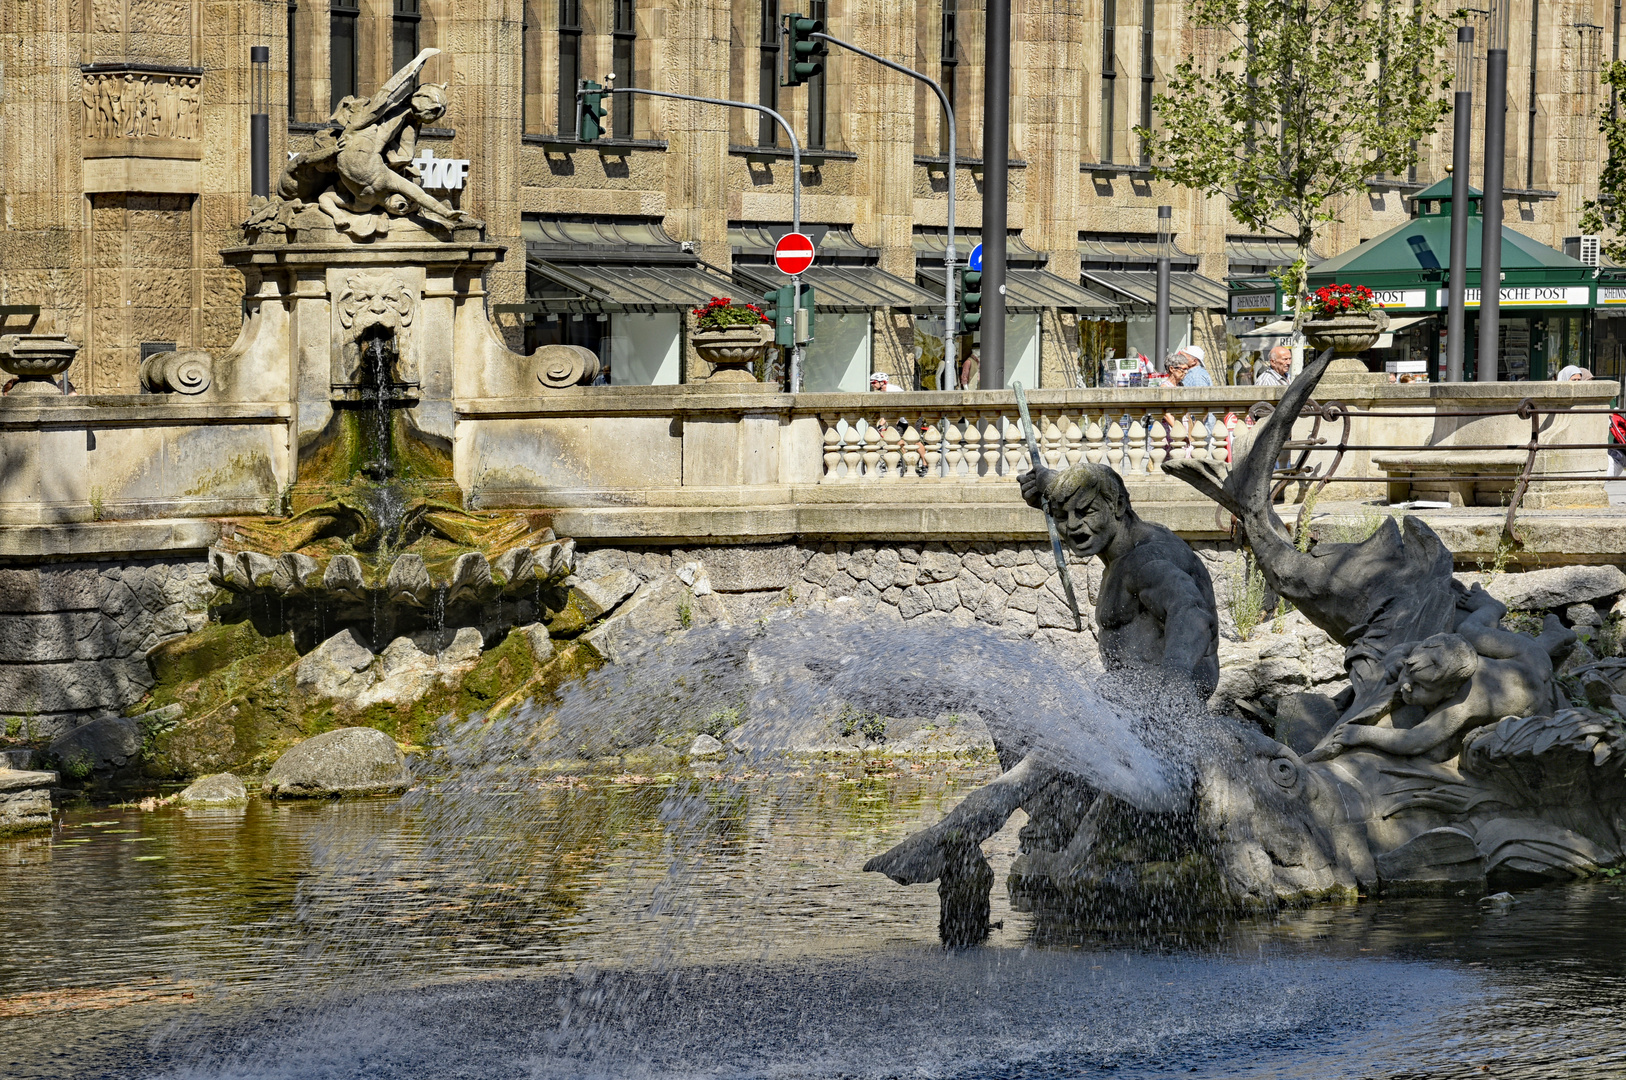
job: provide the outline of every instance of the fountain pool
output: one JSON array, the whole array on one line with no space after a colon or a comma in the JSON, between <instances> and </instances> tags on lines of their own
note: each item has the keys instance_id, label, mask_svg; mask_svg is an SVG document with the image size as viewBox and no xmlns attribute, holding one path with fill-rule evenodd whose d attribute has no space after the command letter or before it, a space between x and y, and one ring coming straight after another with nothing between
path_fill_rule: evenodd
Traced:
<instances>
[{"instance_id":1,"label":"fountain pool","mask_svg":"<svg viewBox=\"0 0 1626 1080\"><path fill-rule=\"evenodd\" d=\"M7 1031L0 1068L8 1077L338 1078L343 1077L1528 1077L1621 1075L1626 1057L1617 1035L1626 1012L1626 885L1617 879L1525 892L1510 906L1419 899L1314 908L1269 919L1085 934L1010 909L996 888L993 917L1004 924L981 950L946 952L935 939L936 892L928 885L903 890L859 869L865 857L931 820L998 771L994 762L870 759L738 774L719 764L659 777L594 772L461 797L455 812L436 797L204 809L71 808L55 836L9 845L0 873L9 943L0 958L0 1009ZM1015 854L1020 814L985 847L1001 876Z\"/></svg>"}]
</instances>

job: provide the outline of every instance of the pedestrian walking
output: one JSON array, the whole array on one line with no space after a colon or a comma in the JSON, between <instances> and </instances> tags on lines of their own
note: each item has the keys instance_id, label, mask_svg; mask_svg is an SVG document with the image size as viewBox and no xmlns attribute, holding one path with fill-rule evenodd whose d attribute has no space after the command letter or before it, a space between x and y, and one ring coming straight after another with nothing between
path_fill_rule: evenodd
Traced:
<instances>
[{"instance_id":1,"label":"pedestrian walking","mask_svg":"<svg viewBox=\"0 0 1626 1080\"><path fill-rule=\"evenodd\" d=\"M1265 370L1256 375L1254 382L1255 386L1286 386L1290 379L1289 373L1292 361L1292 350L1286 346L1276 346L1269 351Z\"/></svg>"}]
</instances>

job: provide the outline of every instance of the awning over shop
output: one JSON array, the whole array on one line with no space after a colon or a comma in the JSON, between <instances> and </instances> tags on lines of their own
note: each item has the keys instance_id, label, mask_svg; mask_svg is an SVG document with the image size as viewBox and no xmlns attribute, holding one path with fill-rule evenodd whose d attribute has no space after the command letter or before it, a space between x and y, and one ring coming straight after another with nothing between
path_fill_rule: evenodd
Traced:
<instances>
[{"instance_id":1,"label":"awning over shop","mask_svg":"<svg viewBox=\"0 0 1626 1080\"><path fill-rule=\"evenodd\" d=\"M528 259L528 304L543 312L591 313L625 311L647 312L685 310L704 305L712 296L731 296L736 289L733 281L706 265L685 266L589 264L564 266L545 260Z\"/></svg>"},{"instance_id":2,"label":"awning over shop","mask_svg":"<svg viewBox=\"0 0 1626 1080\"><path fill-rule=\"evenodd\" d=\"M801 282L815 290L815 302L818 309L841 312L858 312L879 309L904 309L926 314L942 308L942 295L933 296L906 280L875 267L834 266L822 267L816 265L801 275ZM791 279L771 266L736 266L734 276L740 291L755 299L767 292L788 285Z\"/></svg>"},{"instance_id":3,"label":"awning over shop","mask_svg":"<svg viewBox=\"0 0 1626 1080\"><path fill-rule=\"evenodd\" d=\"M1077 312L1090 316L1102 316L1120 313L1121 309L1118 303L1100 294L1074 284L1059 276L1043 270L1012 267L1006 271L1006 311L1034 311L1052 308ZM941 268L923 269L916 274L923 287L938 298L938 308L942 306L944 283Z\"/></svg>"},{"instance_id":4,"label":"awning over shop","mask_svg":"<svg viewBox=\"0 0 1626 1080\"><path fill-rule=\"evenodd\" d=\"M587 261L696 263L695 256L666 234L659 222L634 220L614 221L596 221L554 220L531 216L522 218L520 230L528 258L569 263Z\"/></svg>"},{"instance_id":5,"label":"awning over shop","mask_svg":"<svg viewBox=\"0 0 1626 1080\"><path fill-rule=\"evenodd\" d=\"M913 245L918 266L942 266L947 244L947 229L942 227L916 226L913 236ZM1048 255L1027 246L1018 231L1008 232L1006 257L1008 266L1041 267L1048 261ZM981 243L981 230L974 222L970 228L956 228L955 240L957 263L963 265L974 248Z\"/></svg>"},{"instance_id":6,"label":"awning over shop","mask_svg":"<svg viewBox=\"0 0 1626 1080\"><path fill-rule=\"evenodd\" d=\"M1085 287L1113 299L1126 309L1151 311L1156 307L1156 272L1151 270L1085 270L1081 272ZM1204 310L1224 311L1226 307L1227 293L1225 286L1193 271L1177 271L1170 274L1170 296L1171 310L1186 312Z\"/></svg>"},{"instance_id":7,"label":"awning over shop","mask_svg":"<svg viewBox=\"0 0 1626 1080\"><path fill-rule=\"evenodd\" d=\"M880 250L867 247L858 242L848 227L804 224L802 230L814 243L816 264L826 265L874 265L879 259ZM774 248L780 239L791 232L789 224L733 224L729 230L729 244L736 263L772 267Z\"/></svg>"},{"instance_id":8,"label":"awning over shop","mask_svg":"<svg viewBox=\"0 0 1626 1080\"><path fill-rule=\"evenodd\" d=\"M1155 240L1132 237L1081 234L1079 241L1081 263L1086 270L1153 270L1159 254ZM1198 256L1181 250L1177 245L1171 245L1170 265L1176 272L1196 270L1199 263Z\"/></svg>"},{"instance_id":9,"label":"awning over shop","mask_svg":"<svg viewBox=\"0 0 1626 1080\"><path fill-rule=\"evenodd\" d=\"M1298 258L1297 244L1289 238L1227 238L1226 248L1229 276L1259 275L1265 274L1275 269L1292 265ZM1308 257L1308 263L1312 268L1325 260L1312 248Z\"/></svg>"}]
</instances>

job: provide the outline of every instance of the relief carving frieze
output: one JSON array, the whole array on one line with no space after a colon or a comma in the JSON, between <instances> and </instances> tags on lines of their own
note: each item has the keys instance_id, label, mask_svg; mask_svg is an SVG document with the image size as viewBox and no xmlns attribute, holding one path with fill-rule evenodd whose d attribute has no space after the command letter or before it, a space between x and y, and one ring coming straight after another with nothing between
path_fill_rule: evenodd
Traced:
<instances>
[{"instance_id":1,"label":"relief carving frieze","mask_svg":"<svg viewBox=\"0 0 1626 1080\"><path fill-rule=\"evenodd\" d=\"M198 140L201 133L201 76L160 70L144 70L122 67L114 70L88 70L83 73L82 96L85 113L84 134L88 139L159 139Z\"/></svg>"}]
</instances>

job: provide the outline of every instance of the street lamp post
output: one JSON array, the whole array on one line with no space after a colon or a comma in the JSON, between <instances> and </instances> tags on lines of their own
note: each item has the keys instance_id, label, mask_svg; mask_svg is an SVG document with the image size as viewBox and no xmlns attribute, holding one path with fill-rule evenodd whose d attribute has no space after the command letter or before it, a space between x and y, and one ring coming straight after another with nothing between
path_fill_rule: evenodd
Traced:
<instances>
[{"instance_id":1,"label":"street lamp post","mask_svg":"<svg viewBox=\"0 0 1626 1080\"><path fill-rule=\"evenodd\" d=\"M1157 208L1156 301L1154 332L1154 363L1159 372L1166 370L1167 354L1169 346L1170 294L1170 260L1172 244L1172 207L1164 205Z\"/></svg>"},{"instance_id":2,"label":"street lamp post","mask_svg":"<svg viewBox=\"0 0 1626 1080\"><path fill-rule=\"evenodd\" d=\"M957 258L956 245L956 127L952 104L946 93L938 82L919 72L858 47L848 42L822 32L814 32L811 36L850 51L926 84L935 92L942 106L947 127L947 202L945 268L945 310L944 339L945 357L952 371L956 365L950 356L948 347L956 321L955 276Z\"/></svg>"},{"instance_id":3,"label":"street lamp post","mask_svg":"<svg viewBox=\"0 0 1626 1080\"><path fill-rule=\"evenodd\" d=\"M270 193L269 166L270 161L268 96L270 49L266 46L252 46L250 50L251 100L251 195L267 199Z\"/></svg>"},{"instance_id":4,"label":"street lamp post","mask_svg":"<svg viewBox=\"0 0 1626 1080\"><path fill-rule=\"evenodd\" d=\"M792 232L801 232L801 148L792 128L780 113L763 105L724 99L716 99L634 87L611 87L607 92L615 94L639 94L670 99L712 104L758 111L769 116L785 131L791 147L793 164L792 209L793 215ZM789 377L790 393L800 392L804 344L798 340L793 343ZM801 310L801 287L800 274L792 275L792 317L794 326L797 313Z\"/></svg>"},{"instance_id":5,"label":"street lamp post","mask_svg":"<svg viewBox=\"0 0 1626 1080\"><path fill-rule=\"evenodd\" d=\"M1477 382L1497 382L1499 362L1499 297L1501 272L1507 69L1508 65L1507 32L1509 0L1495 0L1490 17L1490 47L1487 52L1484 145L1483 222L1477 366Z\"/></svg>"},{"instance_id":6,"label":"street lamp post","mask_svg":"<svg viewBox=\"0 0 1626 1080\"><path fill-rule=\"evenodd\" d=\"M979 388L989 391L1005 387L1006 275L1010 77L1011 0L986 0L983 136L983 206L982 229L984 302L982 310Z\"/></svg>"},{"instance_id":7,"label":"street lamp post","mask_svg":"<svg viewBox=\"0 0 1626 1080\"><path fill-rule=\"evenodd\" d=\"M1457 32L1456 89L1454 96L1453 174L1449 265L1446 382L1462 382L1464 375L1465 331L1465 293L1467 269L1467 234L1470 211L1470 183L1473 26L1461 26Z\"/></svg>"}]
</instances>

